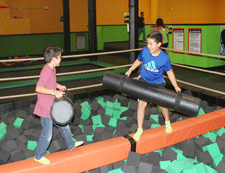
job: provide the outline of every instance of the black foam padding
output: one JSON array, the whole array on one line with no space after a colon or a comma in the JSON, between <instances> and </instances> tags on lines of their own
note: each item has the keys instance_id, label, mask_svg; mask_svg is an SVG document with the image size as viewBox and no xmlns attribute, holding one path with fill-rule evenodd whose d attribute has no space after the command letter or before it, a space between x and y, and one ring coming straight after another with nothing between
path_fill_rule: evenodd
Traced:
<instances>
[{"instance_id":1,"label":"black foam padding","mask_svg":"<svg viewBox=\"0 0 225 173\"><path fill-rule=\"evenodd\" d=\"M192 139L188 139L184 141L183 146L184 144L183 153L183 154L185 157L192 158L194 159L195 157L196 147L193 137Z\"/></svg>"},{"instance_id":2,"label":"black foam padding","mask_svg":"<svg viewBox=\"0 0 225 173\"><path fill-rule=\"evenodd\" d=\"M92 131L92 126L90 125L86 126L83 126L84 134L87 135L92 135L93 129Z\"/></svg>"},{"instance_id":3,"label":"black foam padding","mask_svg":"<svg viewBox=\"0 0 225 173\"><path fill-rule=\"evenodd\" d=\"M113 169L113 168L112 164L108 165L107 165L99 168L101 173L108 173L109 171Z\"/></svg>"},{"instance_id":4,"label":"black foam padding","mask_svg":"<svg viewBox=\"0 0 225 173\"><path fill-rule=\"evenodd\" d=\"M148 157L148 162L154 165L155 166L159 166L160 157L160 153L158 152L150 152L152 153L148 153L147 159Z\"/></svg>"},{"instance_id":5,"label":"black foam padding","mask_svg":"<svg viewBox=\"0 0 225 173\"><path fill-rule=\"evenodd\" d=\"M202 149L203 147L208 145L212 143L210 139L208 138L203 137L205 136L201 136L197 139L195 139L195 143L197 148L201 151L204 151Z\"/></svg>"},{"instance_id":6,"label":"black foam padding","mask_svg":"<svg viewBox=\"0 0 225 173\"><path fill-rule=\"evenodd\" d=\"M24 133L25 130L23 129L17 129L17 133L18 132L20 136Z\"/></svg>"},{"instance_id":7,"label":"black foam padding","mask_svg":"<svg viewBox=\"0 0 225 173\"><path fill-rule=\"evenodd\" d=\"M225 132L220 138L220 139L225 141Z\"/></svg>"},{"instance_id":8,"label":"black foam padding","mask_svg":"<svg viewBox=\"0 0 225 173\"><path fill-rule=\"evenodd\" d=\"M131 117L128 117L126 121L125 119L125 124L129 127L130 127L134 124L137 123L135 119Z\"/></svg>"},{"instance_id":9,"label":"black foam padding","mask_svg":"<svg viewBox=\"0 0 225 173\"><path fill-rule=\"evenodd\" d=\"M83 134L83 133L80 127L76 126L73 126L71 129L71 130L75 137L76 136Z\"/></svg>"},{"instance_id":10,"label":"black foam padding","mask_svg":"<svg viewBox=\"0 0 225 173\"><path fill-rule=\"evenodd\" d=\"M80 125L82 125L87 126L92 124L92 120L89 119L85 120L81 119L80 121Z\"/></svg>"},{"instance_id":11,"label":"black foam padding","mask_svg":"<svg viewBox=\"0 0 225 173\"><path fill-rule=\"evenodd\" d=\"M100 134L103 136L101 136L102 140L105 140L113 138L113 134L111 133L104 132Z\"/></svg>"},{"instance_id":12,"label":"black foam padding","mask_svg":"<svg viewBox=\"0 0 225 173\"><path fill-rule=\"evenodd\" d=\"M137 167L135 166L130 165L126 165L124 164L122 169L124 173L137 173Z\"/></svg>"},{"instance_id":13,"label":"black foam padding","mask_svg":"<svg viewBox=\"0 0 225 173\"><path fill-rule=\"evenodd\" d=\"M57 152L58 151L62 151L64 147L65 143L64 144L62 140L53 140L50 144L50 145L48 149L50 152L51 153Z\"/></svg>"},{"instance_id":14,"label":"black foam padding","mask_svg":"<svg viewBox=\"0 0 225 173\"><path fill-rule=\"evenodd\" d=\"M221 139L219 139L215 142L217 143L221 153L224 154L225 152L225 141Z\"/></svg>"},{"instance_id":15,"label":"black foam padding","mask_svg":"<svg viewBox=\"0 0 225 173\"><path fill-rule=\"evenodd\" d=\"M138 170L138 173L151 173L153 169L153 165L148 163L142 162L140 162Z\"/></svg>"},{"instance_id":16,"label":"black foam padding","mask_svg":"<svg viewBox=\"0 0 225 173\"><path fill-rule=\"evenodd\" d=\"M225 163L221 161L216 168L217 173L225 173Z\"/></svg>"},{"instance_id":17,"label":"black foam padding","mask_svg":"<svg viewBox=\"0 0 225 173\"><path fill-rule=\"evenodd\" d=\"M105 127L104 130L104 132L111 133L112 135L115 130L115 128L109 127Z\"/></svg>"},{"instance_id":18,"label":"black foam padding","mask_svg":"<svg viewBox=\"0 0 225 173\"><path fill-rule=\"evenodd\" d=\"M15 141L13 140L9 141L8 141L5 143L4 144L2 147L2 149L6 150L6 151L10 152L18 148L18 147Z\"/></svg>"},{"instance_id":19,"label":"black foam padding","mask_svg":"<svg viewBox=\"0 0 225 173\"><path fill-rule=\"evenodd\" d=\"M19 143L18 145L18 149L22 151L23 152L25 152L27 149L27 144L25 144Z\"/></svg>"},{"instance_id":20,"label":"black foam padding","mask_svg":"<svg viewBox=\"0 0 225 173\"><path fill-rule=\"evenodd\" d=\"M148 163L148 159L147 155L141 155L141 159L140 162Z\"/></svg>"},{"instance_id":21,"label":"black foam padding","mask_svg":"<svg viewBox=\"0 0 225 173\"><path fill-rule=\"evenodd\" d=\"M105 124L103 125L108 126L109 120L110 122L111 117L106 115L103 115L101 116L102 120L102 124Z\"/></svg>"},{"instance_id":22,"label":"black foam padding","mask_svg":"<svg viewBox=\"0 0 225 173\"><path fill-rule=\"evenodd\" d=\"M130 99L130 107L129 108L136 111L138 106L138 102L135 100Z\"/></svg>"},{"instance_id":23,"label":"black foam padding","mask_svg":"<svg viewBox=\"0 0 225 173\"><path fill-rule=\"evenodd\" d=\"M129 129L129 132L134 133L135 133L138 127L137 124L133 124Z\"/></svg>"},{"instance_id":24,"label":"black foam padding","mask_svg":"<svg viewBox=\"0 0 225 173\"><path fill-rule=\"evenodd\" d=\"M128 156L127 163L128 165L132 165L138 167L140 163L141 155L141 154L134 152L130 151Z\"/></svg>"},{"instance_id":25,"label":"black foam padding","mask_svg":"<svg viewBox=\"0 0 225 173\"><path fill-rule=\"evenodd\" d=\"M0 149L0 161L3 161L1 162L6 163L7 162L9 158L11 153L9 151L2 149Z\"/></svg>"},{"instance_id":26,"label":"black foam padding","mask_svg":"<svg viewBox=\"0 0 225 173\"><path fill-rule=\"evenodd\" d=\"M117 169L118 168L123 167L124 163L123 159L122 161L119 161L112 164L113 165L113 169Z\"/></svg>"},{"instance_id":27,"label":"black foam padding","mask_svg":"<svg viewBox=\"0 0 225 173\"><path fill-rule=\"evenodd\" d=\"M168 173L166 170L158 168L158 167L153 166L153 169L151 173Z\"/></svg>"},{"instance_id":28,"label":"black foam padding","mask_svg":"<svg viewBox=\"0 0 225 173\"><path fill-rule=\"evenodd\" d=\"M132 112L129 108L128 110L124 111L121 116L121 117L125 117L123 116L127 117L132 116Z\"/></svg>"},{"instance_id":29,"label":"black foam padding","mask_svg":"<svg viewBox=\"0 0 225 173\"><path fill-rule=\"evenodd\" d=\"M19 134L17 130L15 129L12 129L8 130L9 131L5 134L5 138L7 141L16 139L18 136L19 138Z\"/></svg>"},{"instance_id":30,"label":"black foam padding","mask_svg":"<svg viewBox=\"0 0 225 173\"><path fill-rule=\"evenodd\" d=\"M9 117L8 113L5 113L1 115L1 119L4 120L5 120Z\"/></svg>"},{"instance_id":31,"label":"black foam padding","mask_svg":"<svg viewBox=\"0 0 225 173\"><path fill-rule=\"evenodd\" d=\"M101 105L95 100L94 102L93 100L93 103L91 105L92 110L97 111L98 109Z\"/></svg>"},{"instance_id":32,"label":"black foam padding","mask_svg":"<svg viewBox=\"0 0 225 173\"><path fill-rule=\"evenodd\" d=\"M7 120L9 124L9 125L13 125L16 119L15 117L11 117L7 118Z\"/></svg>"},{"instance_id":33,"label":"black foam padding","mask_svg":"<svg viewBox=\"0 0 225 173\"><path fill-rule=\"evenodd\" d=\"M25 159L32 157L35 155L35 149L34 151L30 150L26 150L24 154L25 155Z\"/></svg>"},{"instance_id":34,"label":"black foam padding","mask_svg":"<svg viewBox=\"0 0 225 173\"><path fill-rule=\"evenodd\" d=\"M101 173L99 168L96 169L92 170L91 169L90 173Z\"/></svg>"},{"instance_id":35,"label":"black foam padding","mask_svg":"<svg viewBox=\"0 0 225 173\"><path fill-rule=\"evenodd\" d=\"M29 117L28 115L27 119L26 117L22 123L21 127L19 128L24 129L28 129L32 128L34 123L33 124L34 118L31 114Z\"/></svg>"},{"instance_id":36,"label":"black foam padding","mask_svg":"<svg viewBox=\"0 0 225 173\"><path fill-rule=\"evenodd\" d=\"M35 131L35 129L28 129L24 132L24 136L25 135L27 139L31 140L33 137L32 136Z\"/></svg>"},{"instance_id":37,"label":"black foam padding","mask_svg":"<svg viewBox=\"0 0 225 173\"><path fill-rule=\"evenodd\" d=\"M16 140L17 143L21 143L26 144L28 141L28 139L23 135L19 136L18 136Z\"/></svg>"},{"instance_id":38,"label":"black foam padding","mask_svg":"<svg viewBox=\"0 0 225 173\"><path fill-rule=\"evenodd\" d=\"M81 117L81 107L79 106L75 106L74 110L75 108L75 116L77 117Z\"/></svg>"},{"instance_id":39,"label":"black foam padding","mask_svg":"<svg viewBox=\"0 0 225 173\"><path fill-rule=\"evenodd\" d=\"M0 141L0 150L2 146L6 143L6 139L5 138L1 140Z\"/></svg>"},{"instance_id":40,"label":"black foam padding","mask_svg":"<svg viewBox=\"0 0 225 173\"><path fill-rule=\"evenodd\" d=\"M165 161L169 160L173 161L177 159L177 153L170 148L172 147L168 147L163 149L162 154L161 161Z\"/></svg>"},{"instance_id":41,"label":"black foam padding","mask_svg":"<svg viewBox=\"0 0 225 173\"><path fill-rule=\"evenodd\" d=\"M202 162L207 165L210 166L212 164L213 160L213 159L209 153L208 151L203 151L205 152L197 152L197 160L199 163Z\"/></svg>"},{"instance_id":42,"label":"black foam padding","mask_svg":"<svg viewBox=\"0 0 225 173\"><path fill-rule=\"evenodd\" d=\"M121 106L126 107L128 107L129 101L130 100L127 99L120 101L121 102Z\"/></svg>"},{"instance_id":43,"label":"black foam padding","mask_svg":"<svg viewBox=\"0 0 225 173\"><path fill-rule=\"evenodd\" d=\"M65 93L62 98L55 99L53 104L51 108L50 114L52 119L56 124L61 125L65 125L69 123L72 119L74 115L74 99L73 94L67 91L65 91Z\"/></svg>"},{"instance_id":44,"label":"black foam padding","mask_svg":"<svg viewBox=\"0 0 225 173\"><path fill-rule=\"evenodd\" d=\"M83 134L81 135L75 136L75 139L78 141L87 141L86 137L87 136Z\"/></svg>"},{"instance_id":45,"label":"black foam padding","mask_svg":"<svg viewBox=\"0 0 225 173\"><path fill-rule=\"evenodd\" d=\"M140 99L147 100L153 103L154 103L167 107L174 109L174 110L182 112L188 114L188 115L197 116L199 112L200 104L201 99L184 94L181 93L181 99L179 103L176 103L177 98L179 99L180 96L174 91L159 87L153 86L150 85L127 77L127 76L120 75L116 73L110 72L106 72L103 78L103 85L104 87L130 95Z\"/></svg>"},{"instance_id":46,"label":"black foam padding","mask_svg":"<svg viewBox=\"0 0 225 173\"><path fill-rule=\"evenodd\" d=\"M24 119L25 117L26 119L27 115L26 111L22 110L18 110L16 114L15 113L15 117L19 117Z\"/></svg>"}]
</instances>

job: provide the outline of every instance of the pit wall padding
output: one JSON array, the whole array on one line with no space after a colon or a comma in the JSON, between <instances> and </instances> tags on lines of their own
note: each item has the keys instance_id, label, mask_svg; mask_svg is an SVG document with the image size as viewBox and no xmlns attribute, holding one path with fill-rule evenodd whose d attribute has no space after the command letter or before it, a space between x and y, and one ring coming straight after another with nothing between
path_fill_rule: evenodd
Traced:
<instances>
[{"instance_id":1,"label":"pit wall padding","mask_svg":"<svg viewBox=\"0 0 225 173\"><path fill-rule=\"evenodd\" d=\"M77 148L72 151L67 150L47 155L46 154L46 158L50 159L51 164L47 165L41 165L32 159L25 160L7 164L0 166L1 173L9 173L13 172L26 173L59 173L63 172L70 173L79 173L94 169L96 168L126 159L127 159L131 146L130 142L123 137L115 138L99 142L87 145ZM188 139L219 129L225 126L225 108L217 111L199 116L176 122L172 124L173 131L167 135L165 132L165 127L163 126L158 127L151 129L145 130L141 137L140 141L137 144L136 152L143 154L147 153L170 146ZM130 136L134 136L131 133Z\"/></svg>"}]
</instances>

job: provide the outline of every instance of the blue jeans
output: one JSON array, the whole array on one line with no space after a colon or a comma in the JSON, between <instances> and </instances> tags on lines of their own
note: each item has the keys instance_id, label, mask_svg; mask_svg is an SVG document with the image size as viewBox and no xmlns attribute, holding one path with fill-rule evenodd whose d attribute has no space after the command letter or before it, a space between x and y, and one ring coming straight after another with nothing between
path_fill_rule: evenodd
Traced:
<instances>
[{"instance_id":1,"label":"blue jeans","mask_svg":"<svg viewBox=\"0 0 225 173\"><path fill-rule=\"evenodd\" d=\"M138 40L141 34L142 32L143 34L143 42L145 42L146 40L145 36L146 38L145 33L145 27L141 28L138 28Z\"/></svg>"},{"instance_id":2,"label":"blue jeans","mask_svg":"<svg viewBox=\"0 0 225 173\"><path fill-rule=\"evenodd\" d=\"M47 118L41 117L41 121L42 131L40 136L38 142L35 153L35 159L38 160L39 160L44 156L51 141L52 136L53 124L57 126L58 127L61 134L65 141L67 148L70 150L74 149L75 143L75 142L72 138L71 131L69 127L69 125L63 126L59 126L54 123L51 118Z\"/></svg>"}]
</instances>

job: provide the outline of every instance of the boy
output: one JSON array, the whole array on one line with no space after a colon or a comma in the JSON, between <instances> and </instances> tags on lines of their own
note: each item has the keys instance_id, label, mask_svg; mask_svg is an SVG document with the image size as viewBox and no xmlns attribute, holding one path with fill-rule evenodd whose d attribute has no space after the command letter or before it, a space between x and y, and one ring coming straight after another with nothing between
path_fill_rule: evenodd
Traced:
<instances>
[{"instance_id":1,"label":"boy","mask_svg":"<svg viewBox=\"0 0 225 173\"><path fill-rule=\"evenodd\" d=\"M66 86L61 85L56 82L56 71L55 67L59 66L61 61L61 57L62 49L53 45L49 45L44 48L43 54L46 64L41 71L39 80L36 86L37 98L37 102L33 113L41 117L42 132L39 138L35 154L34 160L43 164L48 164L51 162L46 158L44 157L51 140L52 136L53 122L50 116L50 110L55 98L59 98L63 96L64 92L62 91L66 90ZM83 144L83 141L79 141L75 143L72 139L71 131L70 130L69 125L63 126L59 126L55 124L58 127L61 134L62 135L69 150L73 150L76 147ZM59 89L60 90L56 90L56 88Z\"/></svg>"},{"instance_id":2,"label":"boy","mask_svg":"<svg viewBox=\"0 0 225 173\"><path fill-rule=\"evenodd\" d=\"M147 36L147 40L148 44L147 47L144 47L139 55L137 59L126 73L127 76L130 76L131 72L137 68L138 66L142 64L142 68L138 80L160 87L165 87L166 85L165 80L164 82L163 70L165 70L170 80L176 91L176 92L180 92L181 90L177 84L175 76L172 69L168 55L163 51L160 48L162 41L162 34L158 32L152 32ZM143 127L142 129L144 119L145 109L147 105L147 102L143 100L138 100L137 119L138 117L138 127L137 131L133 137L136 141L140 141L140 137L143 132ZM166 129L166 133L168 133L172 132L172 128L170 124L169 116L169 112L168 108L160 106L160 108L165 119Z\"/></svg>"}]
</instances>

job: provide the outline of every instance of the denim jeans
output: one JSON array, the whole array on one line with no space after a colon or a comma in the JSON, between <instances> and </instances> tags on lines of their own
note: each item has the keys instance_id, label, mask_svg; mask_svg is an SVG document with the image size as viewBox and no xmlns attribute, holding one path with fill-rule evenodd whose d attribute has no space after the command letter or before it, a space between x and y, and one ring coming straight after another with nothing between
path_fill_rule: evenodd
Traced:
<instances>
[{"instance_id":1,"label":"denim jeans","mask_svg":"<svg viewBox=\"0 0 225 173\"><path fill-rule=\"evenodd\" d=\"M59 126L54 123L51 118L47 118L41 117L41 121L42 131L38 141L35 153L35 159L38 160L40 159L44 156L51 141L52 136L53 124L57 126L58 127L61 134L65 141L67 148L70 150L74 149L75 143L75 142L72 138L71 131L69 127L69 125L63 126Z\"/></svg>"},{"instance_id":2,"label":"denim jeans","mask_svg":"<svg viewBox=\"0 0 225 173\"><path fill-rule=\"evenodd\" d=\"M138 28L138 41L141 34L142 32L143 34L143 42L147 41L146 40L145 36L146 38L145 33L145 27L141 28Z\"/></svg>"}]
</instances>

